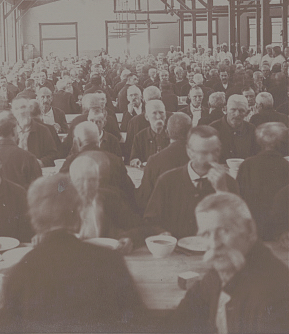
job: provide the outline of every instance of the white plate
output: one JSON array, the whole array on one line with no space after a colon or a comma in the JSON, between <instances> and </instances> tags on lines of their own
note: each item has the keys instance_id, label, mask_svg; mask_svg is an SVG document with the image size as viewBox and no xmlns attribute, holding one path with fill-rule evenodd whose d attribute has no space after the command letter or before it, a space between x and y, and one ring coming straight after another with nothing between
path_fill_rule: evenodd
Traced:
<instances>
[{"instance_id":1,"label":"white plate","mask_svg":"<svg viewBox=\"0 0 289 334\"><path fill-rule=\"evenodd\" d=\"M19 247L21 248L17 248L7 251L4 253L2 255L3 260L8 262L12 264L16 264L17 263L28 253L34 248L32 247Z\"/></svg>"},{"instance_id":2,"label":"white plate","mask_svg":"<svg viewBox=\"0 0 289 334\"><path fill-rule=\"evenodd\" d=\"M15 248L16 247L20 244L20 241L14 238L8 237L0 237L0 251L3 251Z\"/></svg>"},{"instance_id":3,"label":"white plate","mask_svg":"<svg viewBox=\"0 0 289 334\"><path fill-rule=\"evenodd\" d=\"M92 244L109 248L115 250L117 247L119 243L118 240L113 239L109 238L91 238L93 239L88 239L84 240L84 241Z\"/></svg>"},{"instance_id":4,"label":"white plate","mask_svg":"<svg viewBox=\"0 0 289 334\"><path fill-rule=\"evenodd\" d=\"M187 237L183 238L178 241L178 246L191 251L205 252L206 250L206 246L202 237L196 236L192 236L194 237Z\"/></svg>"}]
</instances>

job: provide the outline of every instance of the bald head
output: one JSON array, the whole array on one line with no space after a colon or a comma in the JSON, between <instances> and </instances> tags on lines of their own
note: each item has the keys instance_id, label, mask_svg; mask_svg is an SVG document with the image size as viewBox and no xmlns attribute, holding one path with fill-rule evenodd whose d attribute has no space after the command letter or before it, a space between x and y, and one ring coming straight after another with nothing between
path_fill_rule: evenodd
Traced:
<instances>
[{"instance_id":1,"label":"bald head","mask_svg":"<svg viewBox=\"0 0 289 334\"><path fill-rule=\"evenodd\" d=\"M282 151L288 140L288 129L283 123L277 122L268 122L262 124L257 127L256 131L256 135L257 143L261 146L262 150L273 150Z\"/></svg>"},{"instance_id":2,"label":"bald head","mask_svg":"<svg viewBox=\"0 0 289 334\"><path fill-rule=\"evenodd\" d=\"M82 109L83 113L88 113L91 108L103 108L106 102L106 96L104 92L99 92L101 93L86 94L83 96L82 101Z\"/></svg>"},{"instance_id":3,"label":"bald head","mask_svg":"<svg viewBox=\"0 0 289 334\"><path fill-rule=\"evenodd\" d=\"M151 100L160 100L161 98L161 92L159 88L155 86L150 86L146 88L145 88L143 92L143 98L146 103Z\"/></svg>"},{"instance_id":4,"label":"bald head","mask_svg":"<svg viewBox=\"0 0 289 334\"><path fill-rule=\"evenodd\" d=\"M90 144L95 144L95 146L99 147L100 142L99 137L99 130L97 125L91 122L87 121L80 123L75 127L74 132L74 143L78 149L78 151L81 151L82 147L83 147Z\"/></svg>"},{"instance_id":5,"label":"bald head","mask_svg":"<svg viewBox=\"0 0 289 334\"><path fill-rule=\"evenodd\" d=\"M186 140L188 133L189 129L191 128L192 124L191 118L186 114L182 112L176 112L170 117L168 121L167 128L168 134L171 141L182 140Z\"/></svg>"},{"instance_id":6,"label":"bald head","mask_svg":"<svg viewBox=\"0 0 289 334\"><path fill-rule=\"evenodd\" d=\"M198 73L194 75L193 79L197 86L198 85L202 85L204 80L203 75L199 73Z\"/></svg>"},{"instance_id":7,"label":"bald head","mask_svg":"<svg viewBox=\"0 0 289 334\"><path fill-rule=\"evenodd\" d=\"M259 113L261 113L264 111L268 111L266 112L273 110L273 106L274 102L273 97L270 93L266 92L260 92L256 97L256 107Z\"/></svg>"},{"instance_id":8,"label":"bald head","mask_svg":"<svg viewBox=\"0 0 289 334\"><path fill-rule=\"evenodd\" d=\"M40 89L37 94L37 99L39 103L40 108L42 112L42 113L46 113L50 110L53 98L52 97L52 92L46 87L44 87Z\"/></svg>"}]
</instances>

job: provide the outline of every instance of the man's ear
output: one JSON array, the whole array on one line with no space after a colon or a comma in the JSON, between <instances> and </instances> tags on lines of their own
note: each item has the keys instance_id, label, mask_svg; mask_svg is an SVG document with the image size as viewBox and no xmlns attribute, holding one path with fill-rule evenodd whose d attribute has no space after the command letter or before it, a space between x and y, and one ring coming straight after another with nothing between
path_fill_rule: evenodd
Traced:
<instances>
[{"instance_id":1,"label":"man's ear","mask_svg":"<svg viewBox=\"0 0 289 334\"><path fill-rule=\"evenodd\" d=\"M223 114L225 114L226 116L227 112L227 106L225 106L222 108Z\"/></svg>"},{"instance_id":2,"label":"man's ear","mask_svg":"<svg viewBox=\"0 0 289 334\"><path fill-rule=\"evenodd\" d=\"M75 137L73 139L73 150L77 150L75 151L79 152L81 147L81 142L79 138Z\"/></svg>"},{"instance_id":3,"label":"man's ear","mask_svg":"<svg viewBox=\"0 0 289 334\"><path fill-rule=\"evenodd\" d=\"M149 121L147 114L147 112L145 112L144 115L146 120Z\"/></svg>"}]
</instances>

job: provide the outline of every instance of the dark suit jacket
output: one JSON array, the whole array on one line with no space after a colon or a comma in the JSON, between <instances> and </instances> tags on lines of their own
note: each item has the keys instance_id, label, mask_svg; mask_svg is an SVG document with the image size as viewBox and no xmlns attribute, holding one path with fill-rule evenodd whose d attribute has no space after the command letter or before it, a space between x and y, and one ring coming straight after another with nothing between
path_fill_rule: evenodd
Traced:
<instances>
[{"instance_id":1,"label":"dark suit jacket","mask_svg":"<svg viewBox=\"0 0 289 334\"><path fill-rule=\"evenodd\" d=\"M219 133L222 146L220 161L222 163L226 163L226 159L233 158L242 158L244 159L253 155L257 152L257 146L255 136L255 129L254 125L244 121L240 129L235 130L228 125L226 118L226 115L220 119L210 124L210 126L214 127Z\"/></svg>"},{"instance_id":2,"label":"dark suit jacket","mask_svg":"<svg viewBox=\"0 0 289 334\"><path fill-rule=\"evenodd\" d=\"M121 255L117 252L81 241L71 234L64 230L56 230L47 234L43 241L24 257L10 272L4 288L4 306L1 316L2 328L9 332L36 332L40 330L46 332L130 332L136 330L135 326L139 323L144 308L136 288Z\"/></svg>"},{"instance_id":3,"label":"dark suit jacket","mask_svg":"<svg viewBox=\"0 0 289 334\"><path fill-rule=\"evenodd\" d=\"M133 207L135 204L134 185L128 174L122 158L118 157L115 155L108 152L105 152L109 160L110 165L109 176L105 182L104 186L111 186L116 187L122 191L129 200ZM88 152L93 151L100 151L100 148L96 147L95 144L91 144L82 148L81 152L72 154L68 156L61 169L60 170L61 173L68 173L70 165L76 157L80 155L84 155Z\"/></svg>"},{"instance_id":4,"label":"dark suit jacket","mask_svg":"<svg viewBox=\"0 0 289 334\"><path fill-rule=\"evenodd\" d=\"M22 91L23 92L18 93L17 97L21 97L29 99L36 99L37 95L36 94L33 90L29 89L26 89Z\"/></svg>"},{"instance_id":5,"label":"dark suit jacket","mask_svg":"<svg viewBox=\"0 0 289 334\"><path fill-rule=\"evenodd\" d=\"M170 112L174 112L178 111L178 99L177 95L174 94L170 92L162 92L161 95L161 99L165 106L165 110Z\"/></svg>"},{"instance_id":6,"label":"dark suit jacket","mask_svg":"<svg viewBox=\"0 0 289 334\"><path fill-rule=\"evenodd\" d=\"M273 255L271 251L260 242L258 240L246 257L246 266L232 278L223 289L226 293L230 295L231 299L226 306L226 310L228 333L246 333L250 334L277 333L288 333L289 329L288 304L289 306L288 289L288 268ZM172 313L168 319L168 328L170 332L181 333L216 333L217 331L215 322L219 297L222 288L220 278L215 270L210 270L202 280L196 282L186 295L176 310Z\"/></svg>"},{"instance_id":7,"label":"dark suit jacket","mask_svg":"<svg viewBox=\"0 0 289 334\"><path fill-rule=\"evenodd\" d=\"M87 121L88 114L87 113L78 116L71 122L67 137L65 139L62 146L63 155L66 156L69 154L73 144L73 132L76 126L82 122ZM108 115L106 124L104 128L105 131L113 135L119 139L121 138L119 129L117 123L114 118Z\"/></svg>"},{"instance_id":8,"label":"dark suit jacket","mask_svg":"<svg viewBox=\"0 0 289 334\"><path fill-rule=\"evenodd\" d=\"M32 181L43 175L39 164L36 158L33 154L18 147L15 142L10 139L0 139L0 160L2 167L3 176L7 179L27 189Z\"/></svg>"},{"instance_id":9,"label":"dark suit jacket","mask_svg":"<svg viewBox=\"0 0 289 334\"><path fill-rule=\"evenodd\" d=\"M26 193L25 189L18 185L1 177L0 190L0 236L12 237L17 239L22 242L30 242L33 235L34 234L31 228L28 217L27 212L27 208Z\"/></svg>"},{"instance_id":10,"label":"dark suit jacket","mask_svg":"<svg viewBox=\"0 0 289 334\"><path fill-rule=\"evenodd\" d=\"M61 110L66 114L76 114L79 112L79 108L74 99L73 95L63 90L60 90L53 94L53 97L52 106L57 108Z\"/></svg>"},{"instance_id":11,"label":"dark suit jacket","mask_svg":"<svg viewBox=\"0 0 289 334\"><path fill-rule=\"evenodd\" d=\"M190 105L187 105L187 106L179 110L179 112L182 112L186 114L193 120L193 115L190 109ZM198 125L200 125L200 121L205 118L208 117L209 113L209 110L206 108L202 106L201 109L202 110L201 114L201 118L198 123Z\"/></svg>"},{"instance_id":12,"label":"dark suit jacket","mask_svg":"<svg viewBox=\"0 0 289 334\"><path fill-rule=\"evenodd\" d=\"M65 115L63 111L56 107L52 107L53 113L54 115L55 123L57 123L59 124L61 128L60 133L68 133L68 125L66 121Z\"/></svg>"},{"instance_id":13,"label":"dark suit jacket","mask_svg":"<svg viewBox=\"0 0 289 334\"><path fill-rule=\"evenodd\" d=\"M33 120L32 121L31 130L29 134L27 143L28 145L28 151L34 154L37 159L41 160L45 167L54 166L54 160L57 159L58 155L56 147L54 141L50 132L46 126L39 123Z\"/></svg>"},{"instance_id":14,"label":"dark suit jacket","mask_svg":"<svg viewBox=\"0 0 289 334\"><path fill-rule=\"evenodd\" d=\"M288 116L275 111L271 111L269 112L259 113L252 116L250 120L250 123L254 124L255 127L257 127L261 124L268 122L281 122L285 124L288 128Z\"/></svg>"},{"instance_id":15,"label":"dark suit jacket","mask_svg":"<svg viewBox=\"0 0 289 334\"><path fill-rule=\"evenodd\" d=\"M128 124L133 117L137 116L136 111L135 113L134 109L132 114L126 110L123 115L122 120L120 127L120 130L123 132L127 132ZM142 111L143 115L145 111L145 105L146 104L142 103ZM146 126L149 126L149 124L147 120L148 125Z\"/></svg>"},{"instance_id":16,"label":"dark suit jacket","mask_svg":"<svg viewBox=\"0 0 289 334\"><path fill-rule=\"evenodd\" d=\"M175 94L178 96L182 96L181 91L182 87L189 82L187 81L189 80L185 79L181 81L175 83Z\"/></svg>"},{"instance_id":17,"label":"dark suit jacket","mask_svg":"<svg viewBox=\"0 0 289 334\"><path fill-rule=\"evenodd\" d=\"M187 84L186 82L183 86L182 84L180 95L181 94L180 96L187 96L189 93L192 87L189 83L188 81Z\"/></svg>"},{"instance_id":18,"label":"dark suit jacket","mask_svg":"<svg viewBox=\"0 0 289 334\"><path fill-rule=\"evenodd\" d=\"M225 89L221 81L220 81L214 85L213 88L215 92L224 92L226 95L229 89L230 90L232 87L232 85L229 80L228 87Z\"/></svg>"},{"instance_id":19,"label":"dark suit jacket","mask_svg":"<svg viewBox=\"0 0 289 334\"><path fill-rule=\"evenodd\" d=\"M151 126L137 133L134 138L130 159L131 160L138 158L142 162L147 162L148 158L152 155L158 152L163 149L169 145L169 139L164 129L161 134L157 134L152 131Z\"/></svg>"},{"instance_id":20,"label":"dark suit jacket","mask_svg":"<svg viewBox=\"0 0 289 334\"><path fill-rule=\"evenodd\" d=\"M171 170L175 168L180 167L188 163L189 159L186 152L186 142L180 140L170 144L169 146L165 148L160 152L153 155L149 157L147 164L144 170L144 173L140 187L136 191L136 197L138 206L141 212L143 213L145 209L155 186L158 177L167 171Z\"/></svg>"},{"instance_id":21,"label":"dark suit jacket","mask_svg":"<svg viewBox=\"0 0 289 334\"><path fill-rule=\"evenodd\" d=\"M40 89L44 87L48 88L52 93L53 93L55 89L53 82L49 80L45 80L47 81L42 85L39 85L39 89Z\"/></svg>"},{"instance_id":22,"label":"dark suit jacket","mask_svg":"<svg viewBox=\"0 0 289 334\"><path fill-rule=\"evenodd\" d=\"M256 221L260 237L270 241L275 235L273 226L270 217L270 213L274 197L281 188L288 184L288 163L277 151L262 151L257 155L247 159L241 164L237 178L240 188L240 193L250 209L255 220Z\"/></svg>"},{"instance_id":23,"label":"dark suit jacket","mask_svg":"<svg viewBox=\"0 0 289 334\"><path fill-rule=\"evenodd\" d=\"M117 156L122 157L122 154L120 146L119 141L115 136L105 131L103 131L103 137L102 137L100 146L101 150L109 152L116 155Z\"/></svg>"},{"instance_id":24,"label":"dark suit jacket","mask_svg":"<svg viewBox=\"0 0 289 334\"><path fill-rule=\"evenodd\" d=\"M153 81L149 78L144 82L143 87L144 88L151 86L155 86L159 88L159 80Z\"/></svg>"},{"instance_id":25,"label":"dark suit jacket","mask_svg":"<svg viewBox=\"0 0 289 334\"><path fill-rule=\"evenodd\" d=\"M174 237L179 238L196 235L197 231L197 228L195 216L195 209L198 203L206 196L216 192L209 181L208 181L201 192L195 187L190 178L188 172L188 165L186 165L166 172L159 177L150 198L144 214L145 223L150 225L161 227L172 234ZM236 181L226 174L228 188L230 192L238 193L238 186Z\"/></svg>"}]
</instances>

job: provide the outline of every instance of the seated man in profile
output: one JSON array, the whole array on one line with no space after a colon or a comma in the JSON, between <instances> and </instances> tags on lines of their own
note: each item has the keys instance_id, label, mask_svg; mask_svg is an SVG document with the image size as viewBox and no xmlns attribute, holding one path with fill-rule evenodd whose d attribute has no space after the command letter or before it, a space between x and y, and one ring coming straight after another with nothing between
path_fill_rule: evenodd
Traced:
<instances>
[{"instance_id":1,"label":"seated man in profile","mask_svg":"<svg viewBox=\"0 0 289 334\"><path fill-rule=\"evenodd\" d=\"M194 213L195 207L203 198L212 193L219 191L226 191L238 193L238 187L237 182L228 175L225 170L218 162L221 150L221 144L216 130L208 126L199 126L191 128L188 134L186 148L189 159L189 163L181 167L169 171L161 175L158 179L147 206L144 216L146 224L152 226L158 226L171 233L174 237L179 238L196 235L197 229Z\"/></svg>"},{"instance_id":2,"label":"seated man in profile","mask_svg":"<svg viewBox=\"0 0 289 334\"><path fill-rule=\"evenodd\" d=\"M289 333L289 317L288 270L287 266L274 256L268 248L258 239L255 223L247 206L238 196L227 193L218 193L206 197L196 208L196 216L198 227L198 233L203 239L207 249L203 259L213 268L202 279L196 282L188 292L178 307L170 316L168 328L170 332L185 333L191 332L198 333L216 333L220 334L229 333Z\"/></svg>"},{"instance_id":3,"label":"seated man in profile","mask_svg":"<svg viewBox=\"0 0 289 334\"><path fill-rule=\"evenodd\" d=\"M158 100L150 100L146 105L146 113L145 115L150 124L149 127L139 132L134 138L130 159L130 165L134 167L139 167L142 163L146 162L151 155L161 151L164 148L169 145L169 139L165 131L165 126L166 114L165 107L162 101Z\"/></svg>"}]
</instances>

